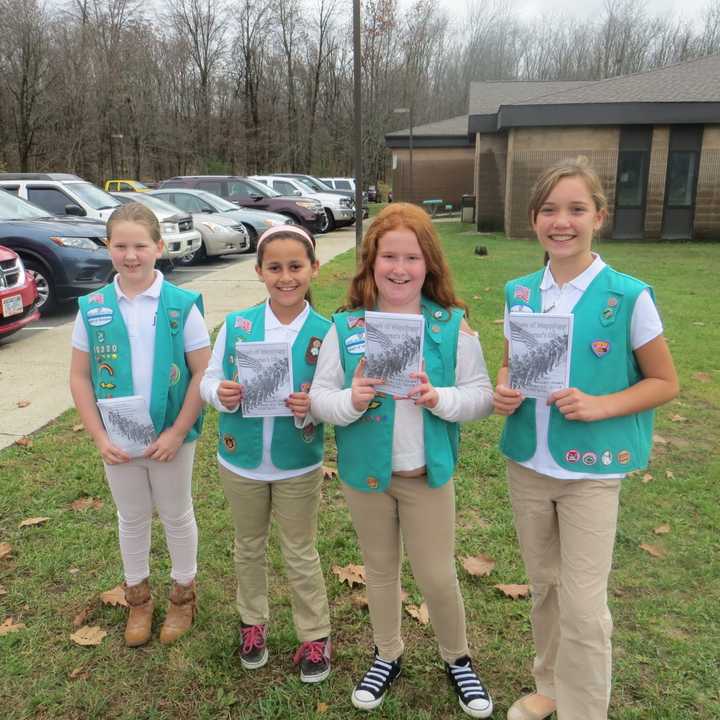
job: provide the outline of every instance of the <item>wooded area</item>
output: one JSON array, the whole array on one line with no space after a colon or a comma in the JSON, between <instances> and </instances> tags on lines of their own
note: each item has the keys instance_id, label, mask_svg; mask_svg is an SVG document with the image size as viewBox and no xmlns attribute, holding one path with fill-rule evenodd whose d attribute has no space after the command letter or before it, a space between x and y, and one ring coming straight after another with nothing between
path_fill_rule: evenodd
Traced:
<instances>
[{"instance_id":1,"label":"wooded area","mask_svg":"<svg viewBox=\"0 0 720 720\"><path fill-rule=\"evenodd\" d=\"M54 6L35 0L0 0L0 169L11 171L70 171L97 182L109 177L160 179L177 174L297 171L323 175L350 175L352 170L352 4L346 0L159 0L152 6L136 0L74 0ZM698 21L652 15L636 0L607 0L601 16L583 21L560 15L526 23L514 15L510 1L475 0L468 18L461 23L444 13L433 0L416 0L409 10L400 10L397 0L362 0L363 150L366 184L385 177L384 134L407 126L407 116L392 113L395 107L413 107L415 125L466 113L469 83L474 80L599 79L720 52L720 0L711 0Z\"/></svg>"}]
</instances>

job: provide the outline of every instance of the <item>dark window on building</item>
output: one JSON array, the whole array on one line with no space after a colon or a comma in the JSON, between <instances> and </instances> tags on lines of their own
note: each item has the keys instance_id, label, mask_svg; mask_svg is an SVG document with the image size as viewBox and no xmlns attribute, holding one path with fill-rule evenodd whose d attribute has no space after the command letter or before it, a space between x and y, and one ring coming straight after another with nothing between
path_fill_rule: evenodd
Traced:
<instances>
[{"instance_id":1,"label":"dark window on building","mask_svg":"<svg viewBox=\"0 0 720 720\"><path fill-rule=\"evenodd\" d=\"M670 207L690 207L693 203L694 181L697 174L698 153L694 151L672 151L669 156L668 163L667 194L666 204Z\"/></svg>"},{"instance_id":2,"label":"dark window on building","mask_svg":"<svg viewBox=\"0 0 720 720\"><path fill-rule=\"evenodd\" d=\"M632 150L625 150L620 153L618 164L617 197L617 206L621 208L637 208L642 207L647 171L648 152L644 151Z\"/></svg>"}]
</instances>

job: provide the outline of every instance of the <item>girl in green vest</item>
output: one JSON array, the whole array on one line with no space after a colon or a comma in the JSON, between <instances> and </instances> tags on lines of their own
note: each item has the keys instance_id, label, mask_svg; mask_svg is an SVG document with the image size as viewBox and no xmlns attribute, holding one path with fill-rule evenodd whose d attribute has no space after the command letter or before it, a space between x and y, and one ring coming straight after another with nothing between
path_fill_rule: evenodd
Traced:
<instances>
[{"instance_id":1,"label":"girl in green vest","mask_svg":"<svg viewBox=\"0 0 720 720\"><path fill-rule=\"evenodd\" d=\"M140 646L150 639L153 607L148 579L152 513L155 507L162 521L172 562L170 603L159 638L162 643L171 643L190 628L196 612L197 529L191 495L192 469L196 440L200 431L202 403L198 388L210 354L208 333L201 312L201 296L168 283L154 267L164 248L156 215L140 203L130 203L114 211L107 223L108 248L117 274L111 284L80 299L73 333L70 384L76 406L104 461L106 476L118 511L119 539L125 577L125 596L130 610L124 637L128 646ZM148 410L156 437L141 457L132 457L110 440L97 409L96 400L140 396ZM143 428L132 418L125 418L126 436L142 435Z\"/></svg>"},{"instance_id":2,"label":"girl in green vest","mask_svg":"<svg viewBox=\"0 0 720 720\"><path fill-rule=\"evenodd\" d=\"M628 471L645 467L651 449L653 409L676 396L679 386L651 289L641 281L613 270L591 249L593 234L600 229L607 215L607 203L599 178L583 158L558 164L542 174L533 189L529 207L529 220L546 254L546 266L534 273L508 282L505 293L506 326L505 358L497 378L494 402L496 412L507 417L501 447L508 460L508 480L517 533L532 592L532 624L536 655L533 667L536 692L519 699L508 711L508 720L541 720L556 711L558 720L606 720L611 688L611 619L607 604L607 584L615 538L620 480ZM546 401L524 398L520 391L509 386L508 355L509 311L574 315L569 387L549 394Z\"/></svg>"},{"instance_id":3,"label":"girl in green vest","mask_svg":"<svg viewBox=\"0 0 720 720\"><path fill-rule=\"evenodd\" d=\"M336 425L339 474L363 555L375 649L372 663L351 694L352 704L367 711L380 706L387 690L400 673L402 659L400 574L403 545L407 551L414 575L426 603L445 668L464 712L477 719L490 717L493 701L472 666L466 636L464 607L456 573L454 554L455 507L453 473L457 459L459 423L488 415L492 409L492 391L478 338L464 319L464 303L457 298L437 234L426 211L407 203L394 203L379 214L367 231L362 245L359 269L351 283L346 312L337 313L322 349L311 393L313 415ZM402 399L376 393L380 378L365 377L365 309L421 315L424 322L423 371L415 374L417 385Z\"/></svg>"},{"instance_id":4,"label":"girl in green vest","mask_svg":"<svg viewBox=\"0 0 720 720\"><path fill-rule=\"evenodd\" d=\"M311 417L308 391L314 375L321 345L331 323L314 311L310 304L310 282L319 269L313 236L298 226L282 225L267 230L258 240L256 270L269 295L267 302L229 314L216 339L212 357L201 387L202 396L221 413L218 450L219 471L235 524L235 562L237 578L237 605L241 622L240 660L244 668L254 671L268 662L267 638L269 618L266 560L266 548L271 516L275 515L291 590L293 618L300 645L294 657L302 682L317 683L329 676L331 651L329 606L316 544L317 518L322 480L323 427ZM294 390L285 401L293 417L243 417L241 404L246 388L236 381L235 355L239 345L263 340L290 344Z\"/></svg>"}]
</instances>

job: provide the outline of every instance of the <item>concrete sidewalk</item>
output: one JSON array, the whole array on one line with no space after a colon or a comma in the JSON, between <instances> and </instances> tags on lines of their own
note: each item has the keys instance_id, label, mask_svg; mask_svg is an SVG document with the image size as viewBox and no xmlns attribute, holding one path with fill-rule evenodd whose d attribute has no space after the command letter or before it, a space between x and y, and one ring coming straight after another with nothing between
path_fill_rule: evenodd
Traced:
<instances>
[{"instance_id":1,"label":"concrete sidewalk","mask_svg":"<svg viewBox=\"0 0 720 720\"><path fill-rule=\"evenodd\" d=\"M73 405L68 383L72 326L74 322L70 321L52 329L15 338L0 344L0 449L13 444L15 440L39 429ZM206 322L210 330L219 325L229 312L252 305L266 297L265 287L257 278L254 268L255 255L251 255L228 267L204 275L182 286L201 292L204 300ZM318 237L320 265L354 246L355 238L353 227ZM31 401L27 407L19 408L18 401Z\"/></svg>"}]
</instances>

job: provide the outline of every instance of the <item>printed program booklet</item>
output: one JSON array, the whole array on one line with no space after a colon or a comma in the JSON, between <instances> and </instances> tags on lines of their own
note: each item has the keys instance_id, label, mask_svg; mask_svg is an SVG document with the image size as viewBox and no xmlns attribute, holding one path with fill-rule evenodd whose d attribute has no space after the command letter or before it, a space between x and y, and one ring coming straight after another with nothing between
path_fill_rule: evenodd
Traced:
<instances>
[{"instance_id":1,"label":"printed program booklet","mask_svg":"<svg viewBox=\"0 0 720 720\"><path fill-rule=\"evenodd\" d=\"M261 417L292 416L292 411L285 405L285 401L293 390L291 348L287 342L238 342L235 347L235 362L237 373L237 381L245 387L242 403L242 413L244 417Z\"/></svg>"},{"instance_id":2,"label":"printed program booklet","mask_svg":"<svg viewBox=\"0 0 720 720\"><path fill-rule=\"evenodd\" d=\"M155 440L157 436L144 397L137 395L123 397L97 400L97 404L108 435L112 443L131 457L142 457L144 452Z\"/></svg>"},{"instance_id":3,"label":"printed program booklet","mask_svg":"<svg viewBox=\"0 0 720 720\"><path fill-rule=\"evenodd\" d=\"M423 344L425 320L422 315L365 311L366 349L366 366L365 373L366 377L381 378L386 382L378 387L376 391L399 397L406 397L411 389L419 384L419 379L410 377L410 373L420 371L422 366Z\"/></svg>"},{"instance_id":4,"label":"printed program booklet","mask_svg":"<svg viewBox=\"0 0 720 720\"><path fill-rule=\"evenodd\" d=\"M573 324L573 315L551 315L531 313L509 313L510 338L509 343L509 380L510 386L521 391L525 397L544 400L555 391L569 386Z\"/></svg>"}]
</instances>

